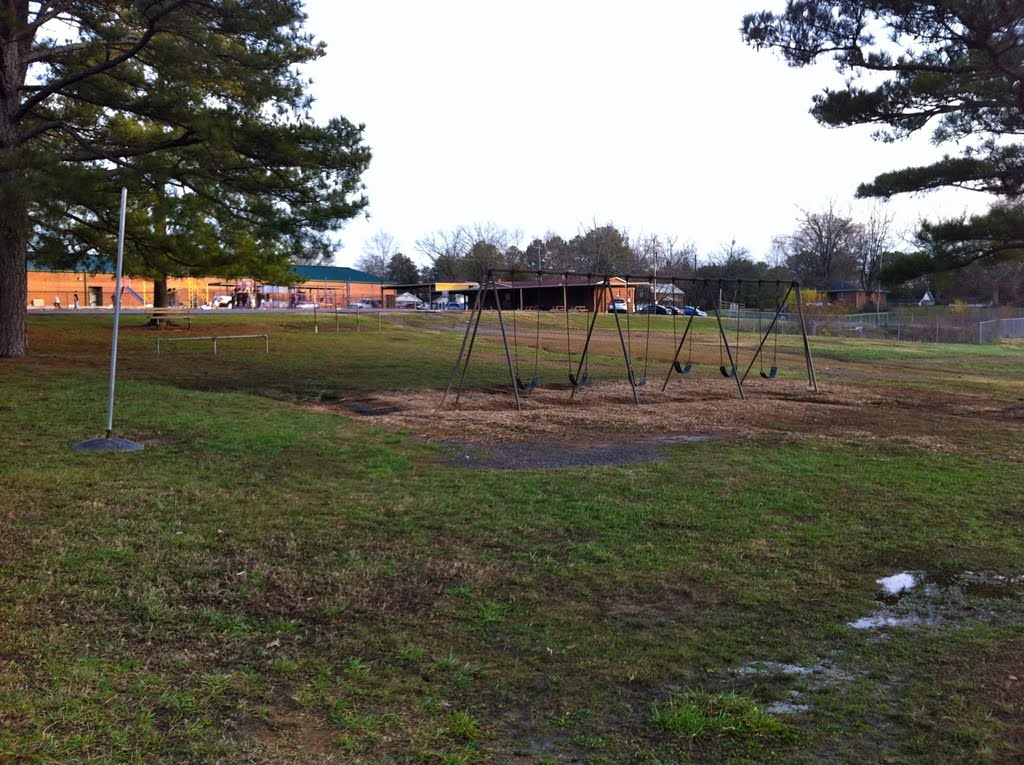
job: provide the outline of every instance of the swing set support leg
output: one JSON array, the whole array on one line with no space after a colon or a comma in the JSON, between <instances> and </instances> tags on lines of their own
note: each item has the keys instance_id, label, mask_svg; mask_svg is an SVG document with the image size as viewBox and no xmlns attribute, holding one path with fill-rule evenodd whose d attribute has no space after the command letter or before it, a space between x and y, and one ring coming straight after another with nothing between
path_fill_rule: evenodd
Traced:
<instances>
[{"instance_id":1,"label":"swing set support leg","mask_svg":"<svg viewBox=\"0 0 1024 765\"><path fill-rule=\"evenodd\" d=\"M635 378L632 367L629 353L619 317L618 311L614 312L615 321L622 349L627 372L628 382L630 383L635 403L638 407L640 405Z\"/></svg>"},{"instance_id":2,"label":"swing set support leg","mask_svg":"<svg viewBox=\"0 0 1024 765\"><path fill-rule=\"evenodd\" d=\"M453 386L457 374L461 366L462 370L456 394L456 404L461 394L462 385L469 363L482 312L481 300L483 289L478 293L476 302L473 311L468 322L461 346L450 376L448 385L440 403L443 406ZM465 353L465 365L461 364ZM470 347L467 353L467 341Z\"/></svg>"},{"instance_id":3,"label":"swing set support leg","mask_svg":"<svg viewBox=\"0 0 1024 765\"><path fill-rule=\"evenodd\" d=\"M745 381L754 364L756 363L768 338L771 334L781 314L782 309L793 289L793 284L790 285L781 303L777 306L775 314L770 324L762 338L755 353L742 377L742 381Z\"/></svg>"},{"instance_id":4,"label":"swing set support leg","mask_svg":"<svg viewBox=\"0 0 1024 765\"><path fill-rule=\"evenodd\" d=\"M465 367L464 365L457 390L456 401L456 405L459 402L465 376L468 369L470 359L474 346L475 340L477 336L482 313L483 304L482 297L483 290L478 292L475 308L475 322L467 353ZM469 321L472 322L474 318L472 314Z\"/></svg>"},{"instance_id":5,"label":"swing set support leg","mask_svg":"<svg viewBox=\"0 0 1024 765\"><path fill-rule=\"evenodd\" d=\"M509 344L499 297L493 276L489 271L488 278L488 282L494 295L500 329L502 337L512 387L515 399L515 404L518 411L522 410L518 387L518 383L514 369Z\"/></svg>"},{"instance_id":6,"label":"swing set support leg","mask_svg":"<svg viewBox=\"0 0 1024 765\"><path fill-rule=\"evenodd\" d=\"M800 286L797 282L796 287L796 296L798 312L799 316L807 369L809 387L813 388L814 392L819 392L814 365L807 334L805 319L802 307L802 299Z\"/></svg>"},{"instance_id":7,"label":"swing set support leg","mask_svg":"<svg viewBox=\"0 0 1024 765\"><path fill-rule=\"evenodd\" d=\"M729 344L726 331L722 322L719 300L712 295L710 301L714 309L721 340L723 344L730 364L730 368L734 370L733 377L735 378L741 400L745 399L742 381L736 370L736 363L732 353L732 349ZM704 288L707 289L706 283Z\"/></svg>"},{"instance_id":8,"label":"swing set support leg","mask_svg":"<svg viewBox=\"0 0 1024 765\"><path fill-rule=\"evenodd\" d=\"M594 303L592 315L584 345L576 372L575 378L578 382L581 378L582 371L588 355L589 346L595 326L599 310L597 302ZM573 400L579 386L575 385L571 391L570 400ZM604 287L608 286L608 282L606 278ZM588 273L588 286L590 282L590 276Z\"/></svg>"},{"instance_id":9,"label":"swing set support leg","mask_svg":"<svg viewBox=\"0 0 1024 765\"><path fill-rule=\"evenodd\" d=\"M692 323L694 318L694 314L690 314L685 330L679 343L676 348L674 357L670 364L662 389L663 393L666 389L666 388L679 357L682 348L690 331Z\"/></svg>"}]
</instances>

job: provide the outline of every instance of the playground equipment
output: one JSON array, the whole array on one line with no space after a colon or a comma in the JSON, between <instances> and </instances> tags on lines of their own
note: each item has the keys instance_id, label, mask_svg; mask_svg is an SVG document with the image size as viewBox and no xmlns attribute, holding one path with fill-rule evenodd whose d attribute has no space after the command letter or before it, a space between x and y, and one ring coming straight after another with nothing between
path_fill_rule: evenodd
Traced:
<instances>
[{"instance_id":1,"label":"playground equipment","mask_svg":"<svg viewBox=\"0 0 1024 765\"><path fill-rule=\"evenodd\" d=\"M536 286L516 282L514 276L524 272L493 268L477 289L474 304L441 404L445 402L455 387L455 403L459 401L484 310L495 309L516 407L522 409L520 390L533 391L539 384L539 349L540 345L541 277L549 274L560 278L551 288L561 286L566 317L566 344L572 400L589 379L589 353L598 316L613 297L612 280L621 283L623 277L569 272L530 271L537 277ZM690 284L692 294L703 299L713 310L719 336L720 374L735 381L740 399L745 398L743 384L754 365L761 361L763 378L772 379L778 374L777 357L777 324L791 294L795 294L809 387L816 391L818 387L804 320L799 282L790 282L782 300L778 302L771 322L762 336L758 325L759 342L744 373L740 374L737 352L740 336L740 317L737 303L735 343L730 343L722 315L721 296L726 285L733 286L738 298L741 285L753 282L741 279L703 279L661 275L661 280ZM534 361L534 377L525 385L520 375L517 322L514 305L510 300L518 291L521 308L526 289L537 289ZM573 371L573 357L571 324L568 314L567 286L571 277L577 277L588 290L591 315L582 351ZM640 404L639 391L647 383L651 327L649 315L645 333L645 355L642 375L636 375L632 355L633 337L630 317L627 312L625 328L617 310L612 314L634 403ZM694 317L691 313L682 337L677 344L662 387L664 392L673 372L684 376L692 370L692 324ZM768 339L774 334L772 371L764 372L761 357ZM510 344L501 296L512 310L513 337ZM681 363L679 357L688 338L690 343L685 364ZM510 275L510 282L499 282L497 275ZM673 343L676 339L675 322L673 318ZM782 282L776 282L776 292L781 289ZM710 289L712 284L717 285L717 294ZM642 277L653 283L655 276ZM624 279L628 288L631 276Z\"/></svg>"}]
</instances>

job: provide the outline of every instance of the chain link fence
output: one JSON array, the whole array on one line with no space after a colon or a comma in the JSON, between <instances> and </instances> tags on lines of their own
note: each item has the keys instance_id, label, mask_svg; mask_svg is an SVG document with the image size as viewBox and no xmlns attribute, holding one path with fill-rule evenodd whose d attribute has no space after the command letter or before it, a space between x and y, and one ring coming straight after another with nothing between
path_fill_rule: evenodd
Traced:
<instances>
[{"instance_id":1,"label":"chain link fence","mask_svg":"<svg viewBox=\"0 0 1024 765\"><path fill-rule=\"evenodd\" d=\"M838 313L834 309L809 306L804 313L808 336L856 337L920 342L985 344L1003 339L1024 337L1024 315L1015 317L1006 314L1020 312L1017 308L936 308L917 311L898 311L852 314ZM732 305L723 307L722 319L728 329L738 329L745 332L766 332L776 312L751 310ZM782 313L776 325L776 331L783 335L800 333L799 321L795 310Z\"/></svg>"}]
</instances>

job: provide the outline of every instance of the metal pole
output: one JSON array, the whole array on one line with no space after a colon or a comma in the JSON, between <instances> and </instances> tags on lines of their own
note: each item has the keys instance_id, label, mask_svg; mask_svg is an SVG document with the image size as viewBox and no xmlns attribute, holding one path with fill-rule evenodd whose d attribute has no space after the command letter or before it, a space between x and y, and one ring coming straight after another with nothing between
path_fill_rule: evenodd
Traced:
<instances>
[{"instance_id":1,"label":"metal pole","mask_svg":"<svg viewBox=\"0 0 1024 765\"><path fill-rule=\"evenodd\" d=\"M743 375L742 380L745 381L754 364L757 360L767 340L780 317L781 311L793 288L792 283L784 296L782 303L777 306L775 314L772 321L761 339L758 347L746 370Z\"/></svg>"},{"instance_id":2,"label":"metal pole","mask_svg":"<svg viewBox=\"0 0 1024 765\"><path fill-rule=\"evenodd\" d=\"M675 364L678 360L681 349L684 344L691 329L695 314L691 313L688 319L686 327L675 352L673 359L670 363L668 371L662 389L662 393L666 390L668 382L675 368ZM673 315L673 321L676 319Z\"/></svg>"},{"instance_id":3,"label":"metal pole","mask_svg":"<svg viewBox=\"0 0 1024 765\"><path fill-rule=\"evenodd\" d=\"M115 390L120 310L125 227L126 215L127 187L122 187L117 252L112 347L110 369L107 419L106 426L106 438L111 438L113 433L113 414Z\"/></svg>"},{"instance_id":4,"label":"metal pole","mask_svg":"<svg viewBox=\"0 0 1024 765\"><path fill-rule=\"evenodd\" d=\"M589 348L589 344L593 333L597 318L599 309L599 305L595 295L592 306L593 311L585 342L577 369L575 379L579 381L586 360ZM574 399L579 386L575 385L571 391L570 400ZM592 274L587 274L587 287L589 288L592 283ZM608 284L607 277L604 285Z\"/></svg>"},{"instance_id":5,"label":"metal pole","mask_svg":"<svg viewBox=\"0 0 1024 765\"><path fill-rule=\"evenodd\" d=\"M815 392L818 392L818 388L815 371L807 334L803 310L802 309L802 300L801 289L799 283L795 282L796 297L805 354L809 384Z\"/></svg>"},{"instance_id":6,"label":"metal pole","mask_svg":"<svg viewBox=\"0 0 1024 765\"><path fill-rule=\"evenodd\" d=\"M639 399L633 370L630 357L625 338L622 333L622 329L618 311L613 312L626 366L628 381L631 387L635 403L639 406ZM627 322L629 309L628 296L628 285L629 281L627 276L626 280L627 288L626 290L627 298L626 308L627 312ZM610 283L606 281L606 283L610 290Z\"/></svg>"},{"instance_id":7,"label":"metal pole","mask_svg":"<svg viewBox=\"0 0 1024 765\"><path fill-rule=\"evenodd\" d=\"M478 291L475 308L476 315L475 324L473 325L472 334L469 339L469 345L466 354L466 358L459 381L456 396L456 405L460 399L465 377L467 373L476 338L478 334L479 326L482 317L483 303L483 291L478 288ZM470 320L470 324L474 321L471 313ZM469 324L467 324L467 332L469 329Z\"/></svg>"},{"instance_id":8,"label":"metal pole","mask_svg":"<svg viewBox=\"0 0 1024 765\"><path fill-rule=\"evenodd\" d=\"M515 398L516 408L521 411L521 404L518 392L518 386L512 360L499 297L493 275L489 272L488 274L489 282L492 287L495 299L499 325L502 337L512 386Z\"/></svg>"},{"instance_id":9,"label":"metal pole","mask_svg":"<svg viewBox=\"0 0 1024 765\"><path fill-rule=\"evenodd\" d=\"M476 332L473 329L473 320L475 315L471 314L455 364L453 366L448 385L440 403L442 407L450 392L464 355L471 331ZM474 314L480 311L481 302L480 298L483 288L481 285L478 292L476 304L474 308ZM466 363L466 367L468 367L469 360L467 356ZM463 371L463 379L465 374L465 368ZM479 321L479 317L477 317L477 324ZM460 392L461 390L461 380L460 382Z\"/></svg>"},{"instance_id":10,"label":"metal pole","mask_svg":"<svg viewBox=\"0 0 1024 765\"><path fill-rule=\"evenodd\" d=\"M732 375L735 379L737 384L741 400L745 398L741 379L736 366L736 362L734 359L722 321L720 309L720 302L722 293L721 286L721 280L719 280L719 298L717 302L712 296L712 304L714 308L717 322L720 333L720 337L725 349L732 371ZM738 320L738 307L737 309L737 322ZM707 291L707 285L705 282L705 288Z\"/></svg>"},{"instance_id":11,"label":"metal pole","mask_svg":"<svg viewBox=\"0 0 1024 765\"><path fill-rule=\"evenodd\" d=\"M318 294L313 306L314 320L314 334L318 333L318 317L317 313L318 299L319 297Z\"/></svg>"}]
</instances>

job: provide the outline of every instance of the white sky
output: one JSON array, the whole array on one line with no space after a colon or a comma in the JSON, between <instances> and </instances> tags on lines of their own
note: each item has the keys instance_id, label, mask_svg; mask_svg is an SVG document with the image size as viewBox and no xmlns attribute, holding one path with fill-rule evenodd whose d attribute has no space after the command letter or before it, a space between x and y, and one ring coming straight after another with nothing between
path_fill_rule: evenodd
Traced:
<instances>
[{"instance_id":1,"label":"white sky","mask_svg":"<svg viewBox=\"0 0 1024 765\"><path fill-rule=\"evenodd\" d=\"M712 0L704 2L573 0L526 0L502 4L480 0L369 0L307 0L308 29L328 44L327 56L310 68L318 119L339 115L366 126L365 137L374 155L366 175L370 220L352 220L341 233L336 265L354 265L371 235L382 230L395 237L402 252L423 263L414 242L438 230L489 222L522 233L521 246L551 230L568 239L593 224L612 223L632 236L654 233L696 243L702 258L734 240L760 260L775 235L792 232L801 209L821 210L831 199L858 219L865 219L873 202L852 199L856 186L883 171L930 162L956 147L933 147L926 138L891 145L871 140L868 127L833 130L820 127L808 113L813 93L842 82L829 65L793 70L771 52L756 52L741 43L739 28L743 13L781 6L770 0ZM900 231L912 229L919 218L954 214L985 200L968 192L945 191L888 202Z\"/></svg>"}]
</instances>

